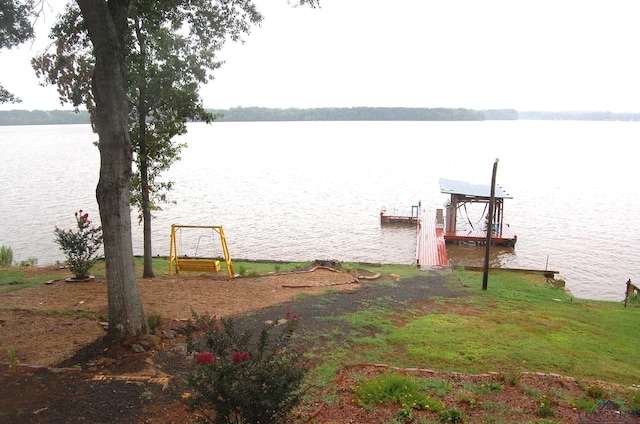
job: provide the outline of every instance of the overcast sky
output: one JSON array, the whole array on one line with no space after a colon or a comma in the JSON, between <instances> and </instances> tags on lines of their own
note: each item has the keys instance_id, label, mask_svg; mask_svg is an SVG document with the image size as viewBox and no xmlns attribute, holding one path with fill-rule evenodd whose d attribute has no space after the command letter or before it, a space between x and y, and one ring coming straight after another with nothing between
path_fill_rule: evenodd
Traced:
<instances>
[{"instance_id":1,"label":"overcast sky","mask_svg":"<svg viewBox=\"0 0 640 424\"><path fill-rule=\"evenodd\" d=\"M513 108L520 110L600 110L640 112L640 1L631 0L321 0L321 9L293 8L284 0L255 0L265 19L261 27L254 28L243 44L228 44L220 55L227 62L214 74L216 79L200 91L206 108L248 107L252 106L286 108L379 106L402 107L460 107L476 109ZM1 51L0 82L24 100L19 105L1 105L0 109L62 109L53 87L40 88L28 61L44 44L54 16L50 13L38 26L38 41L10 51ZM49 0L54 6L65 1Z\"/></svg>"}]
</instances>

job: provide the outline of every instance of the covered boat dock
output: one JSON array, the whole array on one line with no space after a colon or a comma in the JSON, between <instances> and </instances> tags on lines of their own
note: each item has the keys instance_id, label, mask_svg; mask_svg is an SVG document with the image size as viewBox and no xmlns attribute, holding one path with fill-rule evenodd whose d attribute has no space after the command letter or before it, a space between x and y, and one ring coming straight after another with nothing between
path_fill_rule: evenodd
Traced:
<instances>
[{"instance_id":1,"label":"covered boat dock","mask_svg":"<svg viewBox=\"0 0 640 424\"><path fill-rule=\"evenodd\" d=\"M504 200L513 198L499 186L495 186L493 220L491 224L485 222L484 227L480 229L472 228L458 229L458 216L460 209L471 203L485 204L488 209L491 197L491 186L471 184L464 182L446 179L440 179L440 185L441 193L451 195L446 207L444 227L444 238L446 243L463 243L486 244L488 228L492 231L491 238L492 244L514 247L517 241L517 237L508 225L503 222L504 214Z\"/></svg>"}]
</instances>

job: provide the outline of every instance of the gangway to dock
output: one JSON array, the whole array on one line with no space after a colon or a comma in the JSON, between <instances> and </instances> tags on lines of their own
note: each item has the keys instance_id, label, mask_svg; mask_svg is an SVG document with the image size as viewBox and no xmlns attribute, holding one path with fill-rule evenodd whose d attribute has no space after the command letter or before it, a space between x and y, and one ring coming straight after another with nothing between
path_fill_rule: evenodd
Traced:
<instances>
[{"instance_id":1,"label":"gangway to dock","mask_svg":"<svg viewBox=\"0 0 640 424\"><path fill-rule=\"evenodd\" d=\"M448 267L449 263L444 234L444 222L442 216L442 210L438 210L435 214L433 212L423 211L420 215L417 226L416 261L416 265L422 268L437 267Z\"/></svg>"}]
</instances>

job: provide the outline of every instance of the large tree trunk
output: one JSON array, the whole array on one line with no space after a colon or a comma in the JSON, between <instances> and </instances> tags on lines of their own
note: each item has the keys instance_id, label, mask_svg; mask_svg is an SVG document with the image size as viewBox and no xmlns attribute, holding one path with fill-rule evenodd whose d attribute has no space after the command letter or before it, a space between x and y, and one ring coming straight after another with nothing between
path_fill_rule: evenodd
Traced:
<instances>
[{"instance_id":1,"label":"large tree trunk","mask_svg":"<svg viewBox=\"0 0 640 424\"><path fill-rule=\"evenodd\" d=\"M131 337L136 337L148 332L146 320L137 286L133 257L129 184L131 175L132 151L129 139L127 114L128 110L124 36L127 31L127 19L129 0L76 0L81 10L93 47L96 61L92 84L92 89L96 106L96 127L99 137L99 147L101 160L100 175L96 193L103 229L108 289L108 304L109 322L108 337L115 342Z\"/></svg>"}]
</instances>

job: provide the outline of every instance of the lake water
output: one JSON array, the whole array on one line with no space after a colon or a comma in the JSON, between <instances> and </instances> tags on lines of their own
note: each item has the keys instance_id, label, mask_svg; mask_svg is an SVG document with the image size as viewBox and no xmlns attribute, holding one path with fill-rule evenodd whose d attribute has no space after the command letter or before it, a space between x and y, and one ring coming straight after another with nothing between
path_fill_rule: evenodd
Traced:
<instances>
[{"instance_id":1,"label":"lake water","mask_svg":"<svg viewBox=\"0 0 640 424\"><path fill-rule=\"evenodd\" d=\"M514 198L505 201L505 220L519 236L515 249L492 249L492 266L557 270L575 297L622 301L626 280L640 281L640 267L637 256L640 251L640 191L634 147L640 125L636 122L506 121L475 122L285 122L189 124L189 133L179 139L189 145L165 177L176 183L170 198L177 203L164 205L153 222L153 254L168 255L171 225L223 225L231 255L236 258L299 261L332 258L347 261L413 264L415 260L415 228L380 226L380 208L407 214L419 201L428 212L442 207L447 197L439 193L439 177L489 185L494 161L498 157L497 183ZM95 191L99 169L99 153L93 143L97 138L88 125L0 127L0 243L12 247L15 261L35 257L41 266L65 259L53 239L54 227L69 228L74 225L73 214L76 209L87 210L95 221L99 220ZM221 255L220 242L209 231L185 230L178 237L178 254L213 256ZM482 265L485 248L448 246L450 261L457 264ZM142 254L142 227L137 225L137 212L133 212L134 253ZM481 211L470 210L469 222L479 223Z\"/></svg>"}]
</instances>

